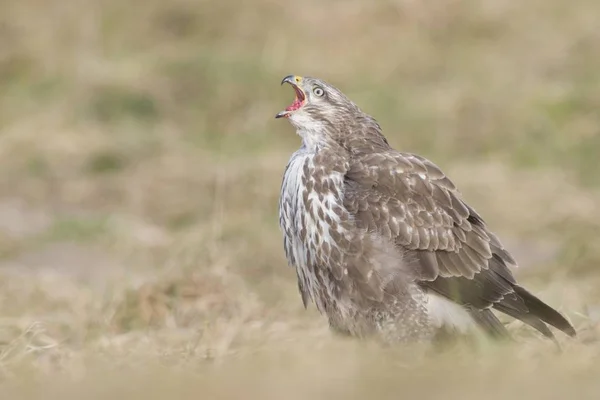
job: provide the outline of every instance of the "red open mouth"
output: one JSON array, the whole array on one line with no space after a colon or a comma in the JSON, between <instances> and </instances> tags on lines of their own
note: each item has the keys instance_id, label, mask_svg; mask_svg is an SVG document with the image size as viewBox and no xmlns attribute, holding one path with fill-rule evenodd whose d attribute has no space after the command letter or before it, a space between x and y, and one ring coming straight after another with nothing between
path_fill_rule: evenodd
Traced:
<instances>
[{"instance_id":1,"label":"red open mouth","mask_svg":"<svg viewBox=\"0 0 600 400\"><path fill-rule=\"evenodd\" d=\"M292 104L284 109L287 111L295 111L302 107L304 105L305 97L304 93L302 91L299 87L295 86L293 86L296 94L296 96Z\"/></svg>"},{"instance_id":2,"label":"red open mouth","mask_svg":"<svg viewBox=\"0 0 600 400\"><path fill-rule=\"evenodd\" d=\"M303 91L294 83L288 81L294 89L295 93L295 98L292 104L285 108L285 110L280 112L276 115L276 118L287 117L293 112L301 108L305 103L306 97Z\"/></svg>"}]
</instances>

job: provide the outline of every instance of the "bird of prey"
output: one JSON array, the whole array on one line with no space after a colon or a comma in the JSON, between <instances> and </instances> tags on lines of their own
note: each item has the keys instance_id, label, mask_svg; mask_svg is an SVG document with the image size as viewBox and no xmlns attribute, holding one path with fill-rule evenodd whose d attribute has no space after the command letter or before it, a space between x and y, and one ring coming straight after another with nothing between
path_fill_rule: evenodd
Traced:
<instances>
[{"instance_id":1,"label":"bird of prey","mask_svg":"<svg viewBox=\"0 0 600 400\"><path fill-rule=\"evenodd\" d=\"M290 84L296 93L293 103L275 116L285 118L291 123L302 140L301 148L292 155L284 174L279 202L279 221L288 263L296 269L299 290L305 307L312 300L319 311L327 316L332 329L343 334L359 337L377 336L387 342L401 342L432 339L441 331L459 334L477 331L499 338L510 338L508 331L491 310L496 310L526 323L554 341L550 325L571 336L576 336L575 329L562 315L517 283L510 268L516 266L516 262L484 220L463 198L453 183L433 162L419 155L394 150L388 143L379 124L336 88L320 79L290 75L281 82Z\"/></svg>"}]
</instances>

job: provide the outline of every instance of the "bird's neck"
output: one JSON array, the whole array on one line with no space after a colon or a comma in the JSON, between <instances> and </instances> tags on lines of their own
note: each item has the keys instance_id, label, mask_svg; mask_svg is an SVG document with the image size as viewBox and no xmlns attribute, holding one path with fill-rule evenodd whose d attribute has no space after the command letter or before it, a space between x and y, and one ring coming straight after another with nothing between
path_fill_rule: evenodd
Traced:
<instances>
[{"instance_id":1,"label":"bird's neck","mask_svg":"<svg viewBox=\"0 0 600 400\"><path fill-rule=\"evenodd\" d=\"M339 142L329 133L324 132L321 128L315 127L317 128L301 129L303 128L297 130L298 135L302 138L303 147L309 152L314 153L321 151L338 151L343 149Z\"/></svg>"},{"instance_id":2,"label":"bird's neck","mask_svg":"<svg viewBox=\"0 0 600 400\"><path fill-rule=\"evenodd\" d=\"M390 148L386 138L383 134L380 126L376 120L367 114L361 113L354 121L354 123L347 129L352 134L344 136L344 143L343 145L351 154L386 150Z\"/></svg>"},{"instance_id":3,"label":"bird's neck","mask_svg":"<svg viewBox=\"0 0 600 400\"><path fill-rule=\"evenodd\" d=\"M385 149L389 148L388 142L383 135L380 127L376 120L364 113L339 121L340 123L335 124L325 121L317 123L304 124L303 126L297 126L297 133L302 139L304 148L310 152L316 152L325 149L340 152L354 153L376 149Z\"/></svg>"}]
</instances>

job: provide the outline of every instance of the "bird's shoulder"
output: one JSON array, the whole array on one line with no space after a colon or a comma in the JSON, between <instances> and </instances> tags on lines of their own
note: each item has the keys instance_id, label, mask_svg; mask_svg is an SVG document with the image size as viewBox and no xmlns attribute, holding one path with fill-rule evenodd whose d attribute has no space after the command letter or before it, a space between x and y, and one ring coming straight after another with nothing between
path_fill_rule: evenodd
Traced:
<instances>
[{"instance_id":1,"label":"bird's shoulder","mask_svg":"<svg viewBox=\"0 0 600 400\"><path fill-rule=\"evenodd\" d=\"M434 183L450 191L457 191L456 186L435 163L424 157L413 153L400 152L392 149L388 149L378 151L366 152L355 154L350 158L350 167L348 171L348 178L364 185L376 185L381 189L394 190L397 184L409 177L418 177L421 181Z\"/></svg>"}]
</instances>

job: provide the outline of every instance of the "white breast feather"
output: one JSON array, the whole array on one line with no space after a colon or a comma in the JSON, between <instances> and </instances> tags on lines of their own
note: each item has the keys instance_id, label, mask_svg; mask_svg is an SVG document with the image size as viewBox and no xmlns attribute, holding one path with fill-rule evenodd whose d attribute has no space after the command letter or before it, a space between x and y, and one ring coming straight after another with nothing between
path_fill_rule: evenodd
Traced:
<instances>
[{"instance_id":1,"label":"white breast feather","mask_svg":"<svg viewBox=\"0 0 600 400\"><path fill-rule=\"evenodd\" d=\"M311 210L306 209L302 195L304 191L304 181L314 178L310 176L304 177L304 166L308 161L309 169L313 167L312 160L315 154L303 149L296 152L290 160L282 185L280 212L280 220L281 228L286 238L286 251L288 258L293 260L300 279L320 310L325 309L316 291L318 283L315 273L322 274L321 279L325 284L325 289L332 298L334 290L323 271L314 268L317 263L316 250L326 242L333 246L330 231L332 227L324 219L314 218L320 209L333 220L339 222L339 216L332 211L332 207L338 200L334 193L327 193L321 201L317 192L308 193L308 197L311 201ZM343 176L338 172L334 175L326 176L325 179L333 179L338 186L342 184ZM300 236L302 228L302 214L304 218L306 236L304 242ZM339 223L337 229L341 229Z\"/></svg>"}]
</instances>

